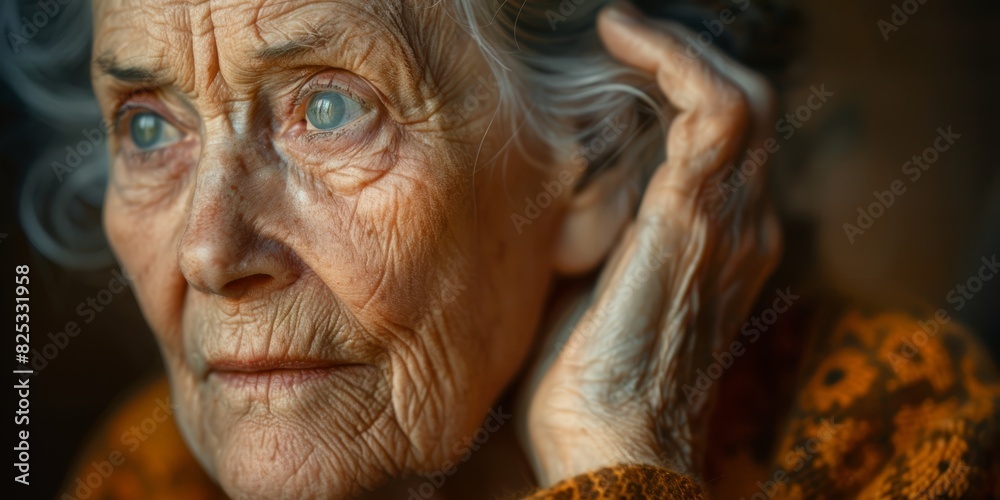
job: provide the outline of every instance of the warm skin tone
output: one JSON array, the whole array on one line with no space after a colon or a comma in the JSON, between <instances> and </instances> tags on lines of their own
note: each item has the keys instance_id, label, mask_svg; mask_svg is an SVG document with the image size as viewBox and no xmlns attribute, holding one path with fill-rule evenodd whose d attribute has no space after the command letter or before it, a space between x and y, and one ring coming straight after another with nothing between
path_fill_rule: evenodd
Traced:
<instances>
[{"instance_id":1,"label":"warm skin tone","mask_svg":"<svg viewBox=\"0 0 1000 500\"><path fill-rule=\"evenodd\" d=\"M664 348L697 331L710 340L733 325L689 320L679 312L693 291L707 298L737 284L740 290L717 306L739 319L774 260L777 236L764 212L760 183L750 185L734 210L748 211L737 223L729 212L708 211L719 171L740 155L754 118L766 114L766 91L752 75L712 53L683 65L663 64L678 49L669 28L629 27L605 14L600 32L611 53L651 75L681 112L665 137L671 159L657 171L635 219L617 201L627 194L628 166L556 201L521 235L510 221L514 201L533 196L564 167L553 159L551 171L538 170L516 152L508 156L503 177L482 160L496 157L513 132L487 123L497 102L482 106L483 113L456 115L456 109L488 65L445 10L357 0L280 2L107 0L95 2L94 86L106 119L116 124L104 221L113 249L133 279L138 299L165 356L180 428L203 466L232 497L295 498L357 494L398 476L436 469L456 455L452 445L473 433L504 388L521 368L538 330L550 285L559 270L593 270L612 254L597 294L606 298L626 284L627 270L661 255L674 255L634 292L644 300L612 306L599 335L577 333L576 347L541 362L523 396L525 448L543 486L595 466L628 461L655 462L665 453L695 455L690 446L665 448L657 435L697 436L698 429L670 429L654 414L673 404L659 395L673 358ZM332 91L358 105L334 130L318 130L306 115L311 97ZM164 132L148 143L136 142L135 120L158 120ZM606 233L578 229L597 219L614 222ZM539 159L560 157L521 137ZM681 286L687 269L710 269ZM604 397L624 390L626 403Z\"/></svg>"},{"instance_id":2,"label":"warm skin tone","mask_svg":"<svg viewBox=\"0 0 1000 500\"><path fill-rule=\"evenodd\" d=\"M708 419L716 387L711 388L700 401L688 404L680 386L695 379L695 371L711 362L711 352L724 351L779 259L781 239L779 221L765 192L765 172L759 171L735 192L718 187L732 175L728 166L746 161L748 148L759 148L773 127L773 95L765 79L711 48L692 58L688 49L694 34L677 24L644 20L638 12L622 6L605 10L598 21L599 36L612 56L651 75L676 112L665 137L668 160L657 168L644 193L636 216L621 215L623 230L592 289L593 300L570 291L564 299L567 304L582 305L580 319L556 320L550 327L549 343L568 347L549 351L534 369L524 397L523 437L541 485L618 463L679 464L687 471L697 472L704 454ZM609 216L627 192L613 175L607 175L571 204L566 221Z\"/></svg>"}]
</instances>

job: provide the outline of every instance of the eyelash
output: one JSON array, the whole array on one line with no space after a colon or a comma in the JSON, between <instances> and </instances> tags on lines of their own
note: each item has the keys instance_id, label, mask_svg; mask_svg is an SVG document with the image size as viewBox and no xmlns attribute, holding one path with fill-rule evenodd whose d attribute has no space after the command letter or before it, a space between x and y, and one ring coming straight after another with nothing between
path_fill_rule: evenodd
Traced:
<instances>
[{"instance_id":1,"label":"eyelash","mask_svg":"<svg viewBox=\"0 0 1000 500\"><path fill-rule=\"evenodd\" d=\"M118 137L121 133L128 131L122 129L122 123L127 122L131 115L143 112L153 112L163 116L160 112L153 110L146 106L142 106L135 104L126 102L118 108L112 122L111 133ZM144 150L133 147L129 147L122 150L127 154L128 160L142 164L158 160L170 153L172 153L174 148L168 147L162 147L149 150ZM131 142L131 138L125 138L124 140ZM129 93L134 97L135 93ZM128 97L124 100L130 99L133 97ZM163 119L170 123L165 117Z\"/></svg>"},{"instance_id":2,"label":"eyelash","mask_svg":"<svg viewBox=\"0 0 1000 500\"><path fill-rule=\"evenodd\" d=\"M317 93L325 91L335 91L341 93L355 101L365 109L366 113L375 109L366 98L353 91L350 84L346 85L337 81L338 77L331 75L324 76L317 78L315 75L295 90L295 96L290 104L291 113L301 113L301 119L305 121L305 114L302 107ZM124 132L122 125L131 114L148 111L163 115L158 111L148 107L129 102L137 97L153 92L152 88L138 88L125 93L115 100L115 112L110 124L111 133L118 136ZM164 147L151 150L142 150L135 148L130 148L126 151L130 159L145 163L165 155L174 148ZM334 135L339 135L352 128L353 123L342 128L328 131L310 131L301 138L309 141L324 139ZM165 117L168 122L172 122Z\"/></svg>"},{"instance_id":3,"label":"eyelash","mask_svg":"<svg viewBox=\"0 0 1000 500\"><path fill-rule=\"evenodd\" d=\"M314 76L296 90L295 95L290 105L291 114L301 114L301 120L306 120L303 106L316 94L325 91L335 91L343 94L356 102L365 110L366 114L372 111L376 108L370 104L368 99L360 95L352 89L350 83L346 85L336 81L338 77L331 75L320 77ZM323 139L342 134L353 128L354 122L336 130L324 131L311 130L302 137L308 141Z\"/></svg>"},{"instance_id":4,"label":"eyelash","mask_svg":"<svg viewBox=\"0 0 1000 500\"><path fill-rule=\"evenodd\" d=\"M137 109L145 109L147 108L128 102L136 97L150 93L151 89L139 88L128 92L117 98L114 107L115 111L109 127L112 133L116 135L121 132L121 123L126 115L130 112Z\"/></svg>"},{"instance_id":5,"label":"eyelash","mask_svg":"<svg viewBox=\"0 0 1000 500\"><path fill-rule=\"evenodd\" d=\"M358 94L350 88L350 85L344 85L334 81L335 77L328 76L321 79L313 78L298 88L295 92L295 97L291 105L293 109L297 108L318 92L331 90L336 91L345 95L356 101L369 111L372 107L368 104L368 100Z\"/></svg>"},{"instance_id":6,"label":"eyelash","mask_svg":"<svg viewBox=\"0 0 1000 500\"><path fill-rule=\"evenodd\" d=\"M129 131L127 127L123 128L123 124L127 123L132 115L143 112L152 112L158 114L166 121L176 127L172 120L167 119L162 112L150 107L131 102L136 98L152 93L153 89L139 88L126 93L117 98L114 106L115 111L108 128L110 134L130 144L131 138L121 136ZM132 146L120 149L128 162L138 165L148 164L154 162L162 162L165 158L173 155L177 151L171 147L166 147L144 150Z\"/></svg>"}]
</instances>

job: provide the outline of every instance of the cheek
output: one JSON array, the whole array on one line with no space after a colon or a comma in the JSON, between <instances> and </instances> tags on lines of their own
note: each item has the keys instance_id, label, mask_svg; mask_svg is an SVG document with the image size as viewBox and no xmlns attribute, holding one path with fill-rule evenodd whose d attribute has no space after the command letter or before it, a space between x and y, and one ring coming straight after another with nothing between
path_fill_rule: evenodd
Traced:
<instances>
[{"instance_id":1,"label":"cheek","mask_svg":"<svg viewBox=\"0 0 1000 500\"><path fill-rule=\"evenodd\" d=\"M159 337L167 331L175 331L179 316L181 294L173 291L183 291L183 280L177 270L175 236L168 213L136 212L118 196L113 186L108 189L103 210L103 222L111 248L131 281L132 288L144 316L155 334Z\"/></svg>"},{"instance_id":2,"label":"cheek","mask_svg":"<svg viewBox=\"0 0 1000 500\"><path fill-rule=\"evenodd\" d=\"M506 383L526 356L541 317L553 274L552 257L555 245L556 225L563 212L568 187L554 199L545 190L545 183L551 184L550 174L544 167L512 153L505 166L481 171L476 178L475 210L477 231L476 286L482 290L479 308L481 321L486 330L486 342L492 365L489 377L502 384ZM545 207L525 215L526 198L535 201L541 192L551 198Z\"/></svg>"},{"instance_id":3,"label":"cheek","mask_svg":"<svg viewBox=\"0 0 1000 500\"><path fill-rule=\"evenodd\" d=\"M134 250L130 244L137 228L125 209L121 198L118 194L119 190L112 175L106 189L102 210L102 220L105 232L112 250L116 256L123 264L133 256Z\"/></svg>"}]
</instances>

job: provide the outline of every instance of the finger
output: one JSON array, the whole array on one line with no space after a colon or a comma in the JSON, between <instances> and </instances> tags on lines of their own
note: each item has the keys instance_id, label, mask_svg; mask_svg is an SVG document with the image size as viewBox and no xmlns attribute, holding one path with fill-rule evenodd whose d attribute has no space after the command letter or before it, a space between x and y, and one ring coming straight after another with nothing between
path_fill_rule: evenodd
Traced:
<instances>
[{"instance_id":1,"label":"finger","mask_svg":"<svg viewBox=\"0 0 1000 500\"><path fill-rule=\"evenodd\" d=\"M676 60L683 64L690 64L700 58L722 76L739 88L747 99L754 116L770 121L774 106L775 96L771 84L759 73L743 65L712 44L704 45L697 42L695 33L684 26L675 22L665 21L649 21L651 25L664 31L683 42L685 49Z\"/></svg>"},{"instance_id":2,"label":"finger","mask_svg":"<svg viewBox=\"0 0 1000 500\"><path fill-rule=\"evenodd\" d=\"M610 54L617 59L655 77L659 85L674 106L681 110L706 109L725 109L735 103L729 101L742 99L733 87L719 78L719 74L699 58L685 55L686 47L684 41L650 25L632 7L620 4L603 9L598 18L598 33Z\"/></svg>"},{"instance_id":3,"label":"finger","mask_svg":"<svg viewBox=\"0 0 1000 500\"><path fill-rule=\"evenodd\" d=\"M722 231L734 230L739 234L743 229L743 220L712 221L694 213L698 207L692 203L705 183L742 152L749 114L759 109L761 118L768 116L770 94L766 82L717 51L701 53L692 58L683 53L687 49L679 30L652 27L638 21L618 22L612 14L602 13L599 29L609 51L622 61L655 76L665 95L681 112L669 128L667 164L656 171L647 189L635 227L623 239L622 244L606 265L598 284L594 306L576 337L588 337L590 329L601 332L598 341L609 349L619 348L623 338L612 332L633 333L659 329L669 297L687 297L693 292L694 278L689 272L704 267L708 247L721 243L705 224L722 223ZM664 316L677 319L684 316L683 311L672 310ZM745 191L740 196L740 205L751 204ZM666 330L679 336L680 324ZM752 111L746 93L755 95Z\"/></svg>"},{"instance_id":4,"label":"finger","mask_svg":"<svg viewBox=\"0 0 1000 500\"><path fill-rule=\"evenodd\" d=\"M631 4L620 2L603 10L598 21L599 32L610 53L623 62L664 80L672 88L688 90L684 83L691 82L696 95L686 96L682 93L674 98L682 101L689 96L694 104L699 104L695 100L713 81L704 75L712 69L740 89L750 104L753 111L766 119L772 112L775 98L771 85L763 76L737 62L715 46L698 42L695 33L682 25L673 21L645 19ZM690 79L700 76L700 81ZM708 94L709 99L716 97Z\"/></svg>"},{"instance_id":5,"label":"finger","mask_svg":"<svg viewBox=\"0 0 1000 500\"><path fill-rule=\"evenodd\" d=\"M668 138L668 154L685 168L672 175L665 175L662 181L680 192L691 191L696 181L705 181L704 170L723 166L740 159L736 149L745 146L760 147L764 142L773 119L774 93L769 83L759 74L741 65L715 47L694 43L695 34L677 23L645 20L631 6L620 4L602 11L598 29L610 53L624 62L655 76L665 95L682 113L671 127L672 138ZM760 175L746 190L758 197L765 175ZM745 121L748 116L752 119L750 140L744 143ZM697 112L697 116L682 116L685 109ZM693 139L701 139L702 147L694 147Z\"/></svg>"},{"instance_id":6,"label":"finger","mask_svg":"<svg viewBox=\"0 0 1000 500\"><path fill-rule=\"evenodd\" d=\"M622 61L654 76L665 96L680 112L670 125L666 140L667 161L663 168L658 169L648 187L640 215L647 209L659 213L676 210L676 206L656 206L656 202L690 202L708 178L734 157L743 144L750 111L748 103L741 90L702 58L688 59L683 55L685 45L681 39L629 15L618 6L602 11L598 23L599 32L609 52Z\"/></svg>"},{"instance_id":7,"label":"finger","mask_svg":"<svg viewBox=\"0 0 1000 500\"><path fill-rule=\"evenodd\" d=\"M685 41L684 57L700 57L726 79L738 87L745 97L749 107L751 120L749 138L746 144L746 148L763 148L767 139L772 138L773 126L775 115L776 96L772 85L764 76L735 60L714 45L705 45L697 42L695 32L677 23L652 21L652 24L677 38ZM767 161L759 165L755 160L754 175L741 190L751 200L760 198L765 185ZM739 169L739 162L746 160L746 155L739 155L733 161Z\"/></svg>"}]
</instances>

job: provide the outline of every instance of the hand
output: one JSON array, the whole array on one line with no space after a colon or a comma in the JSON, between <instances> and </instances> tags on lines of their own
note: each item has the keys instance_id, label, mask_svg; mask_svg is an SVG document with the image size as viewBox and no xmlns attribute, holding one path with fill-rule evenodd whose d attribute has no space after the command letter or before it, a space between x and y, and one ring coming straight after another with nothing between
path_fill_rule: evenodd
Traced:
<instances>
[{"instance_id":1,"label":"hand","mask_svg":"<svg viewBox=\"0 0 1000 500\"><path fill-rule=\"evenodd\" d=\"M593 469L623 463L663 465L666 460L690 471L703 454L706 415L711 406L712 395L689 404L680 387L693 381L695 371L710 364L712 352L727 345L750 309L760 288L779 260L781 230L765 192L766 175L762 164L740 188L726 184L731 166L743 163L746 149L760 147L770 127L773 97L767 82L711 47L690 58L687 43L695 35L676 24L646 20L626 6L605 8L598 19L599 34L611 56L652 76L677 113L666 133L667 160L657 168L646 189L637 214L606 263L592 290L584 290L562 303L578 313L552 320L548 354L532 369L521 402L525 414L521 435L542 487Z\"/></svg>"}]
</instances>

